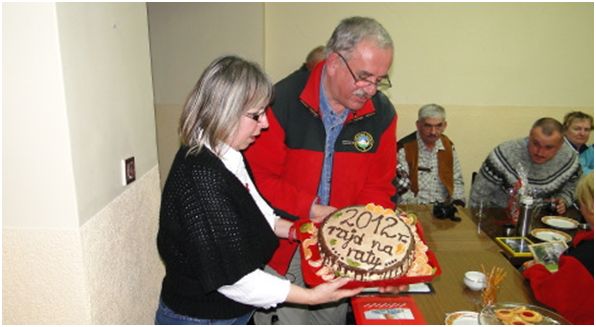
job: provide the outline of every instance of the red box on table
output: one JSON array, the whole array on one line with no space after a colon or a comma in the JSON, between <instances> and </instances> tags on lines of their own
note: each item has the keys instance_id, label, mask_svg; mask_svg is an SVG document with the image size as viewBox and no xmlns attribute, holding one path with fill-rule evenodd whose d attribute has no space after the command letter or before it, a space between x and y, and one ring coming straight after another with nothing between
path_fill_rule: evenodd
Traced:
<instances>
[{"instance_id":1,"label":"red box on table","mask_svg":"<svg viewBox=\"0 0 596 327\"><path fill-rule=\"evenodd\" d=\"M354 297L351 301L356 324L361 325L396 325L400 324L413 325L422 325L427 323L412 297L408 296L381 296L360 296Z\"/></svg>"}]
</instances>

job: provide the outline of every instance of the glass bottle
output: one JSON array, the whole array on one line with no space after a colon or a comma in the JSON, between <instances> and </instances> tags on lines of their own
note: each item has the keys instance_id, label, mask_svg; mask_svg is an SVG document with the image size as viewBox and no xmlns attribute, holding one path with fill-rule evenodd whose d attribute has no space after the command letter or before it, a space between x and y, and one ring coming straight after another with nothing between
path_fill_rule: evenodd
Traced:
<instances>
[{"instance_id":1,"label":"glass bottle","mask_svg":"<svg viewBox=\"0 0 596 327\"><path fill-rule=\"evenodd\" d=\"M517 224L517 235L521 237L526 237L530 229L532 222L532 216L534 204L533 198L530 196L522 196L520 202L520 213L519 218Z\"/></svg>"}]
</instances>

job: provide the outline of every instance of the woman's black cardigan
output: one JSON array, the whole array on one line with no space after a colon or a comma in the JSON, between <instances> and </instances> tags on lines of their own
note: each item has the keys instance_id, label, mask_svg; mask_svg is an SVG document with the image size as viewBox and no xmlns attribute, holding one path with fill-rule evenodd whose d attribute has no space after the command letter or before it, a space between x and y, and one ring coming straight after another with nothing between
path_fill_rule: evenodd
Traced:
<instances>
[{"instance_id":1,"label":"woman's black cardigan","mask_svg":"<svg viewBox=\"0 0 596 327\"><path fill-rule=\"evenodd\" d=\"M165 265L166 274L163 280L161 294L162 301L170 308L177 313L198 318L211 319L224 319L237 317L252 311L254 307L233 301L216 291L220 286L233 284L241 278L256 269L265 267L279 243L277 238L245 186L224 165L222 161L205 147L197 155L186 155L188 148L183 146L179 149L174 160L163 191L160 213L160 221L157 242L159 253Z\"/></svg>"}]
</instances>

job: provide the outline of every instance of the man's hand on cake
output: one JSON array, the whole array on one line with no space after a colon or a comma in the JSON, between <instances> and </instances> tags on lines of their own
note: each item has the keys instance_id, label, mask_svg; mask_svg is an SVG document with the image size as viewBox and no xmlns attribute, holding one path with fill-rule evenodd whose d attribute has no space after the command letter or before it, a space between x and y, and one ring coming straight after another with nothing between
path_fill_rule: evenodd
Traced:
<instances>
[{"instance_id":1,"label":"man's hand on cake","mask_svg":"<svg viewBox=\"0 0 596 327\"><path fill-rule=\"evenodd\" d=\"M310 214L310 220L316 223L319 223L326 217L337 210L338 209L332 206L321 205L319 204L313 203L311 207Z\"/></svg>"}]
</instances>

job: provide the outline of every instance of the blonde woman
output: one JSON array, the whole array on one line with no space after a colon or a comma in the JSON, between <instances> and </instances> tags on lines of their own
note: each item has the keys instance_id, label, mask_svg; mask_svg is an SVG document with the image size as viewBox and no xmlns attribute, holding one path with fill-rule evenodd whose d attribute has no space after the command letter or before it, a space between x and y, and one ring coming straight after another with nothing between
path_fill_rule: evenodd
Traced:
<instances>
[{"instance_id":1,"label":"blonde woman","mask_svg":"<svg viewBox=\"0 0 596 327\"><path fill-rule=\"evenodd\" d=\"M592 171L587 175L583 176L577 185L576 196L580 204L580 210L589 226L589 230L577 232L570 247L559 259L559 270L551 274L542 264L537 264L533 261L529 261L524 264L524 276L529 280L536 299L542 303L556 310L573 324L581 324L594 325L594 281L593 277L594 259L594 231L594 175Z\"/></svg>"},{"instance_id":2,"label":"blonde woman","mask_svg":"<svg viewBox=\"0 0 596 327\"><path fill-rule=\"evenodd\" d=\"M257 308L271 308L282 302L305 304L319 304L334 301L357 294L362 289L340 290L349 280L340 279L308 289L293 285L289 281L262 271L278 245L278 237L292 237L291 222L279 218L259 195L244 165L240 151L248 147L268 124L265 109L272 99L272 84L258 66L235 56L226 56L214 60L203 73L186 102L180 121L181 146L174 160L163 191L157 245L166 270L162 285L160 302L156 314L155 324L246 324Z\"/></svg>"}]
</instances>

